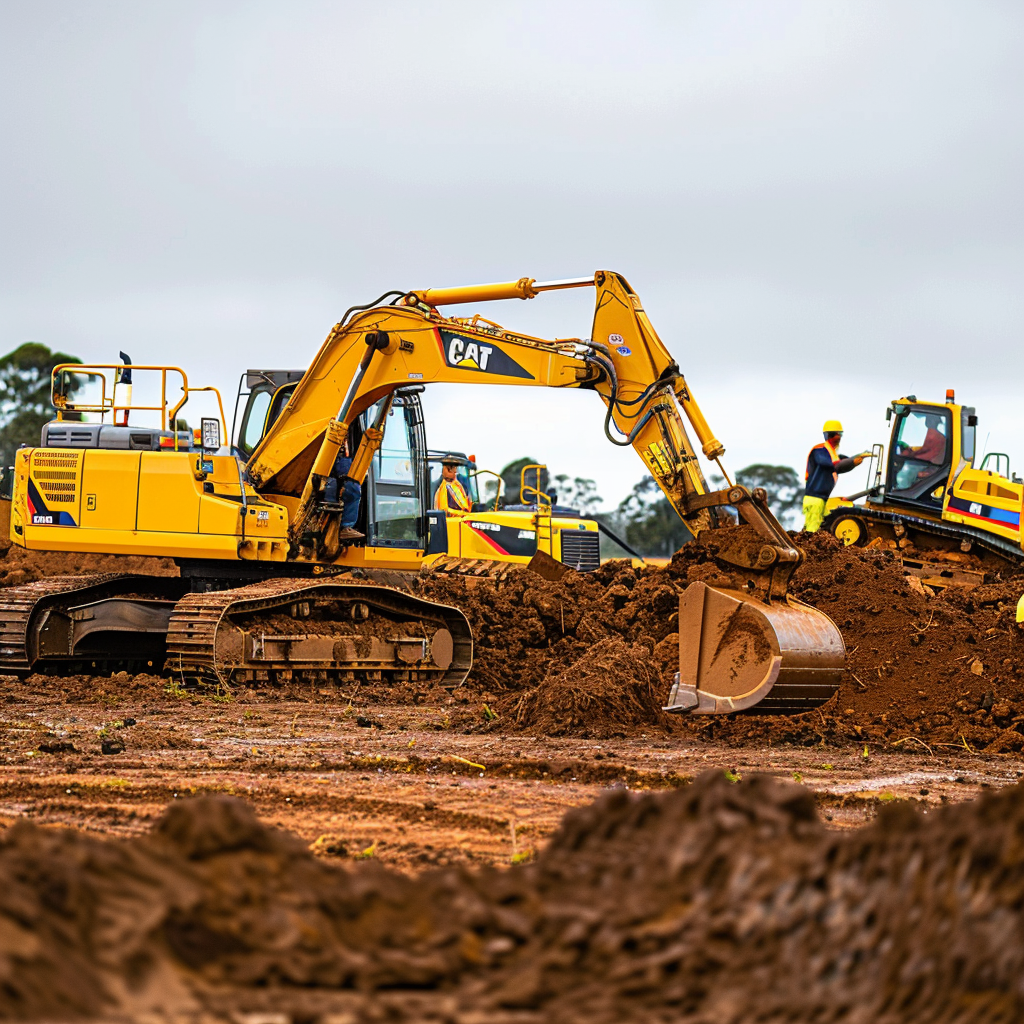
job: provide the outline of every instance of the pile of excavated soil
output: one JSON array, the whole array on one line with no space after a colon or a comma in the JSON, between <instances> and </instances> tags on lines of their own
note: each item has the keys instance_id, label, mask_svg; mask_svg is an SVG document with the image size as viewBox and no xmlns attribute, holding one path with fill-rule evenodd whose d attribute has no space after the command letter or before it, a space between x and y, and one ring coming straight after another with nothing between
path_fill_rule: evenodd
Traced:
<instances>
[{"instance_id":1,"label":"pile of excavated soil","mask_svg":"<svg viewBox=\"0 0 1024 1024\"><path fill-rule=\"evenodd\" d=\"M804 788L758 776L735 785L710 772L688 788L655 795L612 791L591 806L572 812L535 863L505 870L435 869L410 878L370 861L345 869L317 860L296 838L263 826L240 800L210 797L172 804L151 835L114 842L20 823L0 838L0 1017L27 1020L122 1014L139 1019L157 1009L174 1020L240 1019L250 1013L312 1022L429 1022L514 1024L633 1021L758 1022L1010 1022L1024 1015L1024 789L1016 787L924 816L904 805L885 808L875 823L853 832L827 831L817 819L813 798Z\"/></svg>"},{"instance_id":2,"label":"pile of excavated soil","mask_svg":"<svg viewBox=\"0 0 1024 1024\"><path fill-rule=\"evenodd\" d=\"M0 561L0 587L13 586L52 576L118 572L178 576L177 568L171 559L140 556L112 555L86 553L29 551L13 544Z\"/></svg>"},{"instance_id":3,"label":"pile of excavated soil","mask_svg":"<svg viewBox=\"0 0 1024 1024\"><path fill-rule=\"evenodd\" d=\"M995 752L1024 749L1024 638L1013 624L1016 601L1024 591L1024 575L972 588L953 586L934 595L904 575L892 552L844 547L829 534L793 535L807 556L791 583L791 594L829 614L840 630L848 650L848 667L836 700L803 716L678 718L659 712L678 660L677 608L679 594L693 581L729 586L707 546L693 543L680 550L667 567L634 570L625 562L610 562L588 575L568 573L556 584L519 570L498 586L468 585L458 578L433 577L422 583L426 595L461 606L471 620L475 639L475 665L468 684L474 691L492 694L505 719L489 728L530 727L543 732L601 736L652 728L681 729L734 742L843 742L900 744L907 750L954 746ZM552 693L566 678L593 681L594 648L599 643L619 643L623 656L615 672L605 672L599 700L608 711L591 724L574 713L553 726L550 715L523 716L524 706L558 706L561 698ZM649 685L650 663L660 672L660 681ZM617 691L614 702L605 698L607 688ZM578 693L571 704L581 707Z\"/></svg>"},{"instance_id":4,"label":"pile of excavated soil","mask_svg":"<svg viewBox=\"0 0 1024 1024\"><path fill-rule=\"evenodd\" d=\"M653 726L660 723L661 680L650 650L641 643L630 645L617 637L600 640L582 657L567 666L552 666L540 683L508 703L510 716L516 726L555 736L585 733L594 736L610 736L620 730L622 722Z\"/></svg>"},{"instance_id":5,"label":"pile of excavated soil","mask_svg":"<svg viewBox=\"0 0 1024 1024\"><path fill-rule=\"evenodd\" d=\"M568 573L556 583L519 568L498 585L442 575L423 577L416 586L424 596L461 607L472 623L476 662L463 693L473 701L452 719L455 727L597 737L621 736L643 731L696 733L731 742L894 744L906 750L969 749L997 752L1024 750L1024 637L1013 622L1016 601L1024 591L1024 574L975 587L952 586L934 595L904 575L892 552L842 547L830 534L792 535L807 557L793 578L790 593L827 613L840 629L848 650L848 667L836 700L805 716L688 718L665 715L660 710L678 663L678 595L693 581L728 587L730 581L714 559L715 544L727 541L732 530L724 528L704 543L687 544L666 567L632 568L628 562L608 562L591 574ZM176 573L173 562L158 559L28 552L14 547L0 564L0 587L52 575L107 571ZM481 703L499 714L485 726Z\"/></svg>"}]
</instances>

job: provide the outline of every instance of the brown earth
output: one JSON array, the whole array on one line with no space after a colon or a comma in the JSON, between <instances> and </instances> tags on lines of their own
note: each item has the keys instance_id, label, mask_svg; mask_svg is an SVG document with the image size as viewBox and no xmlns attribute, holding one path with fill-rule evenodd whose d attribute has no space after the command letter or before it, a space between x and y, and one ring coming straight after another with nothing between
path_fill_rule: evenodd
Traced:
<instances>
[{"instance_id":1,"label":"brown earth","mask_svg":"<svg viewBox=\"0 0 1024 1024\"><path fill-rule=\"evenodd\" d=\"M5 1019L68 1019L79 1016L158 1021L447 1022L451 1024L632 1021L742 1022L1011 1022L1024 1014L1024 929L1020 910L1024 881L1024 787L923 815L902 804L885 810L874 824L844 834L825 829L805 788L758 776L735 785L715 771L672 793L635 795L619 790L569 814L535 863L509 869L434 869L412 878L370 861L343 870L317 859L294 836L264 826L243 801L211 796L173 804L148 835L116 842L20 823L0 839L0 1011Z\"/></svg>"},{"instance_id":2,"label":"brown earth","mask_svg":"<svg viewBox=\"0 0 1024 1024\"><path fill-rule=\"evenodd\" d=\"M659 711L677 664L677 596L690 583L701 580L715 586L729 583L713 559L713 545L688 544L666 566L635 569L625 562L609 562L591 574L570 573L553 583L525 570L513 570L502 583L486 584L449 576L426 577L417 584L425 596L461 607L470 619L475 639L475 665L463 691L498 716L482 719L456 711L454 724L462 729L606 738L648 731L677 736L695 734L729 743L882 744L924 750L959 748L998 752L1024 749L1024 680L1021 675L1020 636L1013 620L1016 600L1024 591L1024 574L970 588L955 585L935 594L903 574L892 552L843 547L830 534L792 535L807 556L790 585L792 594L827 613L841 630L848 650L848 667L837 699L818 711L795 717L676 718ZM108 571L176 573L171 560L95 555L26 552L15 546L0 564L0 587L53 575Z\"/></svg>"},{"instance_id":3,"label":"brown earth","mask_svg":"<svg viewBox=\"0 0 1024 1024\"><path fill-rule=\"evenodd\" d=\"M619 562L554 584L518 570L498 587L433 577L421 589L465 608L475 630L478 661L466 686L450 695L441 688L264 686L223 694L189 691L158 675L0 680L0 1018L186 1021L508 1024L560 1021L822 1022L1015 1021L1021 1017L1020 850L1024 810L1014 705L1020 698L1011 612L1024 579L930 596L906 581L886 552L848 550L815 536L793 591L833 615L851 650L851 667L836 706L794 719L679 719L659 712L676 651L673 616L688 581L724 582L706 550L692 545L664 568L635 571ZM80 571L174 571L171 563L15 553L0 567L32 577ZM801 787L753 777L757 771L799 780Z\"/></svg>"},{"instance_id":4,"label":"brown earth","mask_svg":"<svg viewBox=\"0 0 1024 1024\"><path fill-rule=\"evenodd\" d=\"M12 545L4 555L0 555L0 587L7 587L35 581L50 576L116 572L121 573L141 573L157 575L178 575L178 570L173 560L154 557L31 551Z\"/></svg>"},{"instance_id":5,"label":"brown earth","mask_svg":"<svg viewBox=\"0 0 1024 1024\"><path fill-rule=\"evenodd\" d=\"M606 736L653 728L672 734L692 733L733 743L864 744L904 745L922 750L955 746L993 751L1020 751L1024 745L1024 685L1020 636L1014 624L1015 603L1024 590L1024 574L973 588L952 586L936 594L904 575L892 552L842 547L834 537L793 535L808 556L794 577L790 593L827 613L840 629L848 650L848 666L837 699L813 713L789 717L674 718L658 711L676 667L678 635L674 632L679 593L692 581L729 585L705 547L689 544L665 567L632 568L625 562L610 562L586 576L570 573L556 584L519 570L493 589L445 578L428 579L423 586L428 596L461 606L472 622L476 644L475 665L468 684L474 691L491 691L512 723L555 734L568 728L579 735ZM617 671L593 672L598 645L618 645ZM582 697L575 680L585 680L598 707L592 719L573 714ZM660 675L660 685L650 683L652 664Z\"/></svg>"}]
</instances>

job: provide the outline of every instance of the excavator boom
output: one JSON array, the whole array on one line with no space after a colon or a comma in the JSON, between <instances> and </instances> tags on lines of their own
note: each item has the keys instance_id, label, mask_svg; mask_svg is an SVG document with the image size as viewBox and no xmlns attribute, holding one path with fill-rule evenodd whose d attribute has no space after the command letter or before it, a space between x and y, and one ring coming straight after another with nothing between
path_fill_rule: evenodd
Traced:
<instances>
[{"instance_id":1,"label":"excavator boom","mask_svg":"<svg viewBox=\"0 0 1024 1024\"><path fill-rule=\"evenodd\" d=\"M393 304L366 309L335 326L278 419L271 425L249 462L249 478L264 496L291 509L290 536L306 559L318 557L309 530L324 482L356 416L409 382L519 385L595 390L606 405L605 435L613 445L632 446L693 534L717 528L724 508L733 507L749 529L716 547L718 559L736 578L729 601L701 600L699 614L692 603L679 619L697 630L698 659L684 653L669 709L713 713L772 705L787 711L816 707L836 691L846 655L840 634L828 617L788 596L788 581L803 557L768 508L765 492L733 485L719 492L709 489L685 423L695 433L703 456L719 464L725 449L710 428L684 376L656 332L635 292L621 275L600 270L591 277L544 283L525 277L513 282L397 293ZM510 331L478 316L457 319L440 314L438 307L476 301L535 297L544 291L594 286L595 312L590 338L544 339ZM365 432L352 462L361 469L367 464L367 449L379 443L379 432ZM761 643L736 642L758 635Z\"/></svg>"},{"instance_id":2,"label":"excavator boom","mask_svg":"<svg viewBox=\"0 0 1024 1024\"><path fill-rule=\"evenodd\" d=\"M583 567L584 537L597 562L595 523L561 519L556 543L551 504L539 493L535 510L453 514L426 509L410 442L404 476L386 484L398 493L374 490L372 503L419 510L373 521L406 532L357 548L339 526L350 505L330 498L326 487L350 438L348 478L363 487L393 409L403 408L404 423L425 450L421 420L410 419L411 388L432 383L495 384L595 391L605 406L604 433L609 442L634 449L682 519L730 580L722 589L695 583L680 596L680 668L668 709L706 714L743 710L795 711L817 706L835 692L845 657L841 637L829 618L789 597L788 582L802 555L770 512L764 492L733 485L711 490L700 467L700 456L719 465L724 450L626 278L606 270L587 278L392 292L367 306L355 307L333 328L306 373L284 373L285 385L264 374L269 390L250 392L266 401L249 445L253 403L243 413L244 448L221 445L220 421L205 418L198 437L179 429L177 415L195 388L179 368L133 365L131 373L157 375L161 404L133 406L126 388L127 366L62 366L54 371L55 420L45 426L42 447L18 451L11 517L11 540L35 549L159 555L177 559L181 574L171 582L121 575L51 580L8 590L0 614L0 668L22 673L85 663L109 667L126 658L152 663L165 651L169 670L220 684L261 679L403 679L459 684L472 665L472 637L462 612L415 598L408 576L436 554L452 555L451 536L507 529L518 545L548 556ZM448 316L441 310L467 302L533 298L551 290L594 288L595 310L589 337L545 339L507 329L481 316ZM159 429L129 424L133 409L161 412ZM89 404L76 398L76 387L89 377L101 385ZM167 392L169 376L181 380L182 397L175 405ZM733 509L745 525L735 532L717 529L731 521ZM529 555L496 545L506 562Z\"/></svg>"}]
</instances>

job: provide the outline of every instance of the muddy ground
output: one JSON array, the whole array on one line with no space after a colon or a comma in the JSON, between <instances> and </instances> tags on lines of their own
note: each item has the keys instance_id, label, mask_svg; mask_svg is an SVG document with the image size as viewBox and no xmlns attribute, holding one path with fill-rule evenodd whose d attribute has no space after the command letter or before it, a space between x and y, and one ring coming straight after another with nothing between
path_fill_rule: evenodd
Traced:
<instances>
[{"instance_id":1,"label":"muddy ground","mask_svg":"<svg viewBox=\"0 0 1024 1024\"><path fill-rule=\"evenodd\" d=\"M435 577L418 588L467 611L476 637L476 663L467 684L453 694L404 686L268 686L219 693L189 690L162 676L0 679L0 890L22 895L0 903L0 1017L62 1019L78 1012L114 1018L212 1020L406 1021L677 1020L1020 1020L1021 994L1004 980L1019 971L1020 926L1011 867L1024 819L1017 783L1024 775L1021 640L1011 619L1024 579L991 578L981 587L931 593L903 575L890 551L845 549L823 535L799 540L808 554L791 591L832 616L851 654L837 700L795 718L686 719L659 711L676 658L678 594L689 582L725 583L712 549L691 544L665 568L634 569L622 562L552 583L518 570L497 587ZM67 572L175 572L161 560L26 554L15 548L0 565L0 587ZM927 900L951 884L943 837L959 837L958 857L979 909L944 946L932 942L954 918ZM278 938L239 939L251 927L221 906L238 871L257 888L244 897L280 926ZM113 921L136 898L153 910L136 929L134 961L92 932L96 920ZM322 914L346 916L362 940L325 938L309 892L340 885L347 894ZM46 893L81 893L93 909L75 927L53 923ZM264 824L236 824L241 811L193 810L192 797L239 796ZM907 871L918 872L917 904L904 908L921 949L890 913ZM817 960L798 986L772 986L823 943L826 920L835 961ZM70 989L46 973L54 949L80 972ZM190 852L167 832L213 837L210 854ZM634 871L639 903L625 901L617 873ZM124 858L133 864L122 892L110 881ZM972 960L972 948L1001 951L986 969ZM25 824L78 829L60 841ZM417 934L393 932L395 918L420 922ZM767 790L758 772L801 786ZM967 803L1006 790L1005 803ZM263 826L287 829L298 841L274 837ZM725 881L707 881L719 856ZM367 911L383 891L389 911ZM236 825L244 839L218 847ZM440 922L438 901L458 909ZM424 879L422 890L402 888L409 877ZM944 970L961 988L934 981ZM69 880L69 864L91 865ZM49 937L38 949L25 932ZM576 848L592 853L572 867ZM593 995L571 1006L573 991ZM964 841L985 847L967 856Z\"/></svg>"},{"instance_id":2,"label":"muddy ground","mask_svg":"<svg viewBox=\"0 0 1024 1024\"><path fill-rule=\"evenodd\" d=\"M899 799L929 808L1018 781L1024 764L1004 755L971 754L962 748L932 756L924 751L865 750L861 747L734 746L696 736L651 733L599 740L529 734L465 733L451 723L476 714L476 703L440 690L418 701L396 702L389 693L363 690L348 701L338 694L241 692L229 700L189 693L158 676L109 679L54 680L42 677L0 683L4 770L0 775L0 821L9 825L19 818L78 827L92 833L125 836L145 832L171 801L199 793L231 793L249 799L265 821L298 833L319 856L347 861L369 855L406 870L438 864L509 864L539 850L568 808L591 802L609 787L656 791L683 787L708 767L727 770L736 778L762 771L801 781L815 793L827 825L849 828L871 818L880 806Z\"/></svg>"},{"instance_id":3,"label":"muddy ground","mask_svg":"<svg viewBox=\"0 0 1024 1024\"><path fill-rule=\"evenodd\" d=\"M502 869L432 868L411 877L367 858L341 869L312 855L303 840L265 827L244 800L221 796L179 800L142 837L111 841L20 822L0 837L0 1011L7 1019L235 1022L514 1024L675 1021L692 1024L801 1021L889 1024L1017 1021L1024 1011L1022 922L1024 785L922 814L901 801L883 809L875 823L842 833L824 827L808 789L762 776L736 782L710 771L687 786L659 794L612 791L568 816L535 861Z\"/></svg>"},{"instance_id":4,"label":"muddy ground","mask_svg":"<svg viewBox=\"0 0 1024 1024\"><path fill-rule=\"evenodd\" d=\"M860 824L887 800L910 799L925 805L961 800L1017 779L1024 716L1019 638L1010 619L1024 579L932 594L904 576L891 552L842 548L829 535L799 538L807 557L794 578L792 592L829 613L843 633L851 657L838 697L818 711L796 717L685 718L660 711L676 663L678 595L689 582L727 583L709 545L688 545L665 568L637 568L610 562L591 575L569 573L556 583L520 570L496 586L440 576L421 581L423 594L463 607L473 626L476 648L471 678L455 693L404 686L261 686L221 694L189 690L162 676L0 679L0 716L6 770L0 777L0 814L8 823L21 815L121 835L144 831L176 793L243 792L269 821L300 834L324 857L373 855L410 871L423 864L504 863L540 848L567 808L591 801L608 786L660 789L681 786L711 765L742 776L759 770L802 781L814 790L829 826ZM122 570L172 574L173 563L161 560L27 553L14 547L0 566L0 586L56 574Z\"/></svg>"}]
</instances>

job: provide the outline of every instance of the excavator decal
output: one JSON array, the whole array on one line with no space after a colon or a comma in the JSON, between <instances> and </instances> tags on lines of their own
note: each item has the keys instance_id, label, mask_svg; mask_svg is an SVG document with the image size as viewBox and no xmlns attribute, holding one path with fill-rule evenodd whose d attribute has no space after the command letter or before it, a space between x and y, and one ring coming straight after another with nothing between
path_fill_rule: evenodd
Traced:
<instances>
[{"instance_id":1,"label":"excavator decal","mask_svg":"<svg viewBox=\"0 0 1024 1024\"><path fill-rule=\"evenodd\" d=\"M988 521L1018 529L1020 522L1020 514L985 505L978 502L970 502L955 496L950 496L948 508L969 517Z\"/></svg>"},{"instance_id":2,"label":"excavator decal","mask_svg":"<svg viewBox=\"0 0 1024 1024\"><path fill-rule=\"evenodd\" d=\"M532 556L537 550L536 532L489 522L470 521L468 525L470 529L492 547L499 555L510 556Z\"/></svg>"},{"instance_id":3,"label":"excavator decal","mask_svg":"<svg viewBox=\"0 0 1024 1024\"><path fill-rule=\"evenodd\" d=\"M49 510L46 506L34 482L30 478L28 482L27 495L27 503L31 524L37 526L48 526L52 525L77 527L78 525L70 514L64 511L56 512Z\"/></svg>"},{"instance_id":4,"label":"excavator decal","mask_svg":"<svg viewBox=\"0 0 1024 1024\"><path fill-rule=\"evenodd\" d=\"M441 330L437 332L439 344L446 363L450 367L475 371L503 376L534 379L532 375L500 348L496 344L484 343L477 339L458 335L448 331Z\"/></svg>"}]
</instances>

